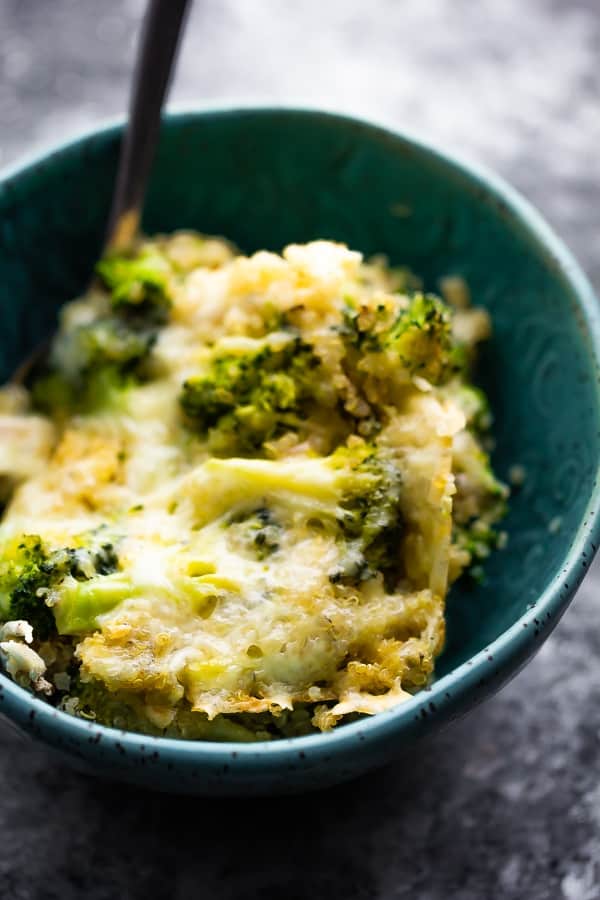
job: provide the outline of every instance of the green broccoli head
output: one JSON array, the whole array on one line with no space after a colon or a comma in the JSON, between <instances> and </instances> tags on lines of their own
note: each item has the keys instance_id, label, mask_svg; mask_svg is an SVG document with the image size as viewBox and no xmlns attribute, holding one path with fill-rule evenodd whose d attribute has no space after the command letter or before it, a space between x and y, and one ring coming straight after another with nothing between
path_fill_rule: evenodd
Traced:
<instances>
[{"instance_id":1,"label":"green broccoli head","mask_svg":"<svg viewBox=\"0 0 600 900\"><path fill-rule=\"evenodd\" d=\"M81 635L93 632L97 627L97 617L109 611L132 595L134 589L129 578L121 572L116 571L105 574L100 577L90 576L89 579L65 582L62 586L53 610L58 631L61 635Z\"/></svg>"},{"instance_id":2,"label":"green broccoli head","mask_svg":"<svg viewBox=\"0 0 600 900\"><path fill-rule=\"evenodd\" d=\"M108 256L97 265L98 274L110 293L110 298L105 300L106 310L93 320L59 332L53 341L47 366L34 377L31 387L34 406L47 414L60 415L73 411L84 412L100 407L130 385L138 383L149 376L149 358L157 337L159 327L167 321L171 300L168 292L169 264L164 256L154 250L143 250L135 256Z\"/></svg>"},{"instance_id":3,"label":"green broccoli head","mask_svg":"<svg viewBox=\"0 0 600 900\"><path fill-rule=\"evenodd\" d=\"M227 524L234 539L243 548L249 551L253 557L261 561L267 558L279 550L282 532L282 527L272 509L265 504L249 511L239 512L230 517Z\"/></svg>"},{"instance_id":4,"label":"green broccoli head","mask_svg":"<svg viewBox=\"0 0 600 900\"><path fill-rule=\"evenodd\" d=\"M373 577L379 572L383 573L387 588L392 589L400 574L400 544L403 528L403 523L400 505L402 486L401 475L393 460L372 447L350 470L337 519L341 538L345 545L345 552L340 566L329 575L331 583L356 584Z\"/></svg>"},{"instance_id":5,"label":"green broccoli head","mask_svg":"<svg viewBox=\"0 0 600 900\"><path fill-rule=\"evenodd\" d=\"M49 564L45 550L40 537L33 535L25 535L9 542L5 547L0 563L0 614L4 620L23 619L31 623L36 639L45 640L55 632L54 618L50 609L45 603L41 593L52 584L54 576L54 567Z\"/></svg>"},{"instance_id":6,"label":"green broccoli head","mask_svg":"<svg viewBox=\"0 0 600 900\"><path fill-rule=\"evenodd\" d=\"M501 534L494 525L490 524L484 520L474 520L464 525L454 524L453 533L453 542L458 548L467 552L470 557L470 561L464 573L470 581L481 584L484 580L484 571L482 564L493 551L498 549L503 545Z\"/></svg>"},{"instance_id":7,"label":"green broccoli head","mask_svg":"<svg viewBox=\"0 0 600 900\"><path fill-rule=\"evenodd\" d=\"M200 433L208 434L211 451L225 455L232 453L256 453L266 441L273 439L289 430L297 430L320 395L320 362L310 346L298 338L293 338L277 349L267 344L256 351L240 355L226 354L215 356L207 375L190 379L184 383L180 400L188 424Z\"/></svg>"},{"instance_id":8,"label":"green broccoli head","mask_svg":"<svg viewBox=\"0 0 600 900\"><path fill-rule=\"evenodd\" d=\"M154 249L144 249L132 256L112 254L106 257L97 264L96 271L104 285L110 290L113 309L126 317L144 320L145 324L162 324L167 321L171 302L168 284L171 273L171 267L166 257Z\"/></svg>"},{"instance_id":9,"label":"green broccoli head","mask_svg":"<svg viewBox=\"0 0 600 900\"><path fill-rule=\"evenodd\" d=\"M61 414L72 410L85 411L99 407L106 403L115 391L120 392L130 384L138 382L143 379L148 358L156 339L156 331L134 328L128 323L115 316L108 316L59 334L53 344L48 369L34 380L31 389L34 406L47 414Z\"/></svg>"},{"instance_id":10,"label":"green broccoli head","mask_svg":"<svg viewBox=\"0 0 600 900\"><path fill-rule=\"evenodd\" d=\"M398 355L402 365L412 375L419 375L436 384L444 380L448 372L452 348L451 313L448 307L438 298L432 295L417 293L412 297L408 309L402 311L384 338L384 348L391 350Z\"/></svg>"},{"instance_id":11,"label":"green broccoli head","mask_svg":"<svg viewBox=\"0 0 600 900\"><path fill-rule=\"evenodd\" d=\"M115 571L118 561L113 545L108 542L89 548L67 548L49 551L38 535L22 535L7 542L2 549L0 560L0 619L5 620L24 619L32 625L36 639L45 640L57 632L53 610L46 604L45 599L49 590L58 586L69 576L79 582L87 581L98 575L106 575Z\"/></svg>"},{"instance_id":12,"label":"green broccoli head","mask_svg":"<svg viewBox=\"0 0 600 900\"><path fill-rule=\"evenodd\" d=\"M160 733L159 729L153 728L143 711L143 699L132 694L124 692L110 692L104 682L96 679L83 680L78 672L71 683L68 699L62 702L68 711L82 718L115 728L134 732L156 734Z\"/></svg>"},{"instance_id":13,"label":"green broccoli head","mask_svg":"<svg viewBox=\"0 0 600 900\"><path fill-rule=\"evenodd\" d=\"M64 374L72 379L92 373L99 368L112 367L121 372L133 370L145 359L155 340L154 332L134 330L117 317L107 317L79 327L65 334L60 335L54 349L54 356Z\"/></svg>"},{"instance_id":14,"label":"green broccoli head","mask_svg":"<svg viewBox=\"0 0 600 900\"><path fill-rule=\"evenodd\" d=\"M143 695L121 691L110 691L102 681L94 679L84 681L78 673L73 680L68 696L63 699L62 706L70 713L109 727L143 734L200 740L247 742L272 739L274 731L289 735L309 732L305 722L311 718L306 714L285 711L270 730L265 726L274 719L270 716L248 715L231 717L220 715L209 721L204 713L192 711L185 701L175 710L175 716L167 727L161 727L148 717Z\"/></svg>"},{"instance_id":15,"label":"green broccoli head","mask_svg":"<svg viewBox=\"0 0 600 900\"><path fill-rule=\"evenodd\" d=\"M349 347L368 353L388 353L397 359L403 369L412 376L419 375L434 384L442 384L465 368L467 360L463 347L454 339L452 332L452 309L435 295L418 292L412 295L407 306L400 309L391 324L386 320L388 314L383 306L362 322L360 314L350 302L344 310L342 323L339 330Z\"/></svg>"}]
</instances>

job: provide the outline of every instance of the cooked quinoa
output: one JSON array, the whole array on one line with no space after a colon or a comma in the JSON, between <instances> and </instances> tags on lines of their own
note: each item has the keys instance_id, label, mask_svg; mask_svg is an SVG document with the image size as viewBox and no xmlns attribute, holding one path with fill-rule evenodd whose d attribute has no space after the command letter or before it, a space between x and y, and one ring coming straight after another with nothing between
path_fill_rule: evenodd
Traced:
<instances>
[{"instance_id":1,"label":"cooked quinoa","mask_svg":"<svg viewBox=\"0 0 600 900\"><path fill-rule=\"evenodd\" d=\"M444 605L449 585L464 572L479 578L483 559L505 538L494 527L504 511L507 489L494 477L487 452L492 418L484 393L471 383L477 345L491 334L487 312L471 305L466 285L454 276L442 284L448 302L421 290L416 277L381 258L367 260L342 244L320 241L244 256L225 240L179 233L141 241L128 256L106 258L99 264L97 285L63 308L47 367L27 389L7 386L0 395L0 484L6 503L0 527L0 652L9 675L72 714L135 731L212 740L253 740L329 729L360 714L374 714L402 702L428 683L444 641Z\"/></svg>"}]
</instances>

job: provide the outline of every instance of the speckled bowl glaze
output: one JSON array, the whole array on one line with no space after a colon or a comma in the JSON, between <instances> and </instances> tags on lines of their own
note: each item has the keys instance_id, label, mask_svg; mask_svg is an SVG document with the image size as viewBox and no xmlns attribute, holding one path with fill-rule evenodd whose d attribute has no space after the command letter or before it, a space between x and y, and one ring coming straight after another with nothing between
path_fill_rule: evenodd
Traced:
<instances>
[{"instance_id":1,"label":"speckled bowl glaze","mask_svg":"<svg viewBox=\"0 0 600 900\"><path fill-rule=\"evenodd\" d=\"M508 680L542 644L569 603L594 554L598 540L598 471L600 451L600 408L598 384L600 329L595 299L588 282L567 250L533 209L502 181L414 140L353 119L314 111L279 109L246 109L173 115L166 120L145 213L144 228L149 233L187 227L228 236L247 252L321 237L341 240L369 255L378 251L422 274L431 290L444 273L464 275L476 301L490 309L495 333L482 358L481 380L490 394L497 421L495 466L503 477L514 463L526 468L526 483L512 499L507 523L509 546L488 561L486 583L475 590L455 587L448 601L448 640L432 686L396 709L322 735L251 745L218 744L157 739L112 730L62 714L0 675L0 712L27 733L45 742L87 771L163 790L203 794L271 794L312 789L348 779L391 759L409 745L475 705ZM53 324L59 305L83 288L101 247L122 128L117 125L95 131L5 174L0 181L0 376L7 377L16 363Z\"/></svg>"}]
</instances>

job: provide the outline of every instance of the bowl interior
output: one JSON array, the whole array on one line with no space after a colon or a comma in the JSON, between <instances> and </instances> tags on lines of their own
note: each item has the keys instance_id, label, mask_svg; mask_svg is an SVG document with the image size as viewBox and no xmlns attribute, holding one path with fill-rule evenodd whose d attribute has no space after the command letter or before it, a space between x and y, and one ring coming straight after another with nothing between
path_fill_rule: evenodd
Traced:
<instances>
[{"instance_id":1,"label":"bowl interior","mask_svg":"<svg viewBox=\"0 0 600 900\"><path fill-rule=\"evenodd\" d=\"M496 419L494 465L503 478L515 463L526 468L525 486L512 498L506 523L508 547L487 561L485 584L471 590L457 585L449 599L447 648L437 668L441 676L486 646L515 622L533 603L563 565L594 488L600 448L599 408L593 347L575 288L532 224L485 181L420 146L364 124L311 112L266 110L176 116L165 124L143 223L147 233L192 228L229 237L244 250L280 249L287 243L322 238L338 239L367 254L386 253L394 264L407 264L424 278L427 289L436 289L440 276L459 273L467 279L475 302L490 309L495 332L481 359L480 380L489 393ZM18 360L52 327L59 305L84 287L101 245L118 151L119 130L111 128L67 147L9 178L0 187L0 379L7 377Z\"/></svg>"}]
</instances>

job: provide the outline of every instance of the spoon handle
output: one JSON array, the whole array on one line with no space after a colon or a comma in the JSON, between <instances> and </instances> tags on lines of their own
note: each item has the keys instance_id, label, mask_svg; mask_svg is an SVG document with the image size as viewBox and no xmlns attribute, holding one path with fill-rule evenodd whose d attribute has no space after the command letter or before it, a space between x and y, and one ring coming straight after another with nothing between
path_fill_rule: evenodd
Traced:
<instances>
[{"instance_id":1,"label":"spoon handle","mask_svg":"<svg viewBox=\"0 0 600 900\"><path fill-rule=\"evenodd\" d=\"M113 199L105 245L105 252L123 250L129 246L137 234L146 187L158 139L162 106L174 68L179 41L190 0L150 0L143 22L132 84L128 122L121 148Z\"/></svg>"}]
</instances>

